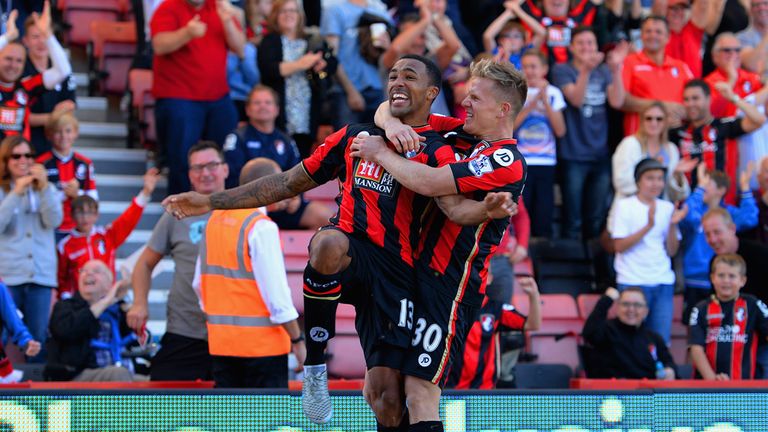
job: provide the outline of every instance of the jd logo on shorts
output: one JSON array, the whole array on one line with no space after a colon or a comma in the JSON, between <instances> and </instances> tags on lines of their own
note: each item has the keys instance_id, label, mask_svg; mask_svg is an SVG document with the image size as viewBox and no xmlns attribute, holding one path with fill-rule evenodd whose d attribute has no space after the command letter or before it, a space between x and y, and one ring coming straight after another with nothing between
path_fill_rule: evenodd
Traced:
<instances>
[{"instance_id":1,"label":"jd logo on shorts","mask_svg":"<svg viewBox=\"0 0 768 432\"><path fill-rule=\"evenodd\" d=\"M323 342L328 340L329 336L329 332L325 329L321 327L313 327L310 331L310 336L313 341L318 342Z\"/></svg>"},{"instance_id":2,"label":"jd logo on shorts","mask_svg":"<svg viewBox=\"0 0 768 432\"><path fill-rule=\"evenodd\" d=\"M423 353L418 357L418 362L421 367L428 367L431 363L431 358L428 354L424 353Z\"/></svg>"}]
</instances>

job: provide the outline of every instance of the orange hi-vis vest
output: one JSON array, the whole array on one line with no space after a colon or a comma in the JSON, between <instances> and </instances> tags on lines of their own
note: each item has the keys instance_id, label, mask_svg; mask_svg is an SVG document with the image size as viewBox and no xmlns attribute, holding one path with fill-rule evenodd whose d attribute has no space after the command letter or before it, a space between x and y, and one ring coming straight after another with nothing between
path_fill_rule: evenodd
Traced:
<instances>
[{"instance_id":1,"label":"orange hi-vis vest","mask_svg":"<svg viewBox=\"0 0 768 432\"><path fill-rule=\"evenodd\" d=\"M269 218L258 210L243 209L239 210L217 210L211 213L200 249L201 296L207 320L209 352L213 355L243 357L262 357L288 354L291 349L290 337L281 325L272 324L270 314L261 296L258 285L254 278L247 237L255 222Z\"/></svg>"}]
</instances>

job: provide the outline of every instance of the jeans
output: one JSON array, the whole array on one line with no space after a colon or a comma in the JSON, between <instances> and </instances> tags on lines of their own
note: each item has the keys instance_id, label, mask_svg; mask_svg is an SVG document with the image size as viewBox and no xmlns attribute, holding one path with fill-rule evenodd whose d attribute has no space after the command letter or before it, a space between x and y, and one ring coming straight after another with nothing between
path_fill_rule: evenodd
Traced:
<instances>
[{"instance_id":1,"label":"jeans","mask_svg":"<svg viewBox=\"0 0 768 432\"><path fill-rule=\"evenodd\" d=\"M228 95L216 101L197 101L182 99L166 98L158 99L156 103L156 120L158 140L161 148L165 150L166 164L169 168L168 193L173 194L190 190L190 185L188 177L188 150L201 139L214 141L222 146L227 135L234 130L237 125L238 115L235 107Z\"/></svg>"},{"instance_id":2,"label":"jeans","mask_svg":"<svg viewBox=\"0 0 768 432\"><path fill-rule=\"evenodd\" d=\"M349 124L373 122L374 115L381 102L385 100L383 90L369 87L359 92L365 100L365 107L363 111L353 111L349 106L347 102L347 94L341 89L333 94L333 98L337 102L333 105L337 108L336 118L334 122L334 129L337 130Z\"/></svg>"},{"instance_id":3,"label":"jeans","mask_svg":"<svg viewBox=\"0 0 768 432\"><path fill-rule=\"evenodd\" d=\"M611 184L610 159L586 162L580 161L561 160L558 165L562 174L562 182L561 187L563 202L563 237L573 239L590 239L599 236L602 226L607 214L607 200L610 195Z\"/></svg>"},{"instance_id":4,"label":"jeans","mask_svg":"<svg viewBox=\"0 0 768 432\"><path fill-rule=\"evenodd\" d=\"M53 292L53 288L32 283L27 283L22 285L8 286L16 307L22 312L24 325L25 324L35 341L40 342L43 348L37 356L27 359L31 363L45 363L46 359L45 346L45 342L47 338L49 317Z\"/></svg>"},{"instance_id":5,"label":"jeans","mask_svg":"<svg viewBox=\"0 0 768 432\"><path fill-rule=\"evenodd\" d=\"M674 285L658 284L660 285L640 286L636 286L643 290L648 307L648 314L644 323L645 327L659 334L665 341L668 347L670 344L671 332L671 328L673 317L673 307ZM617 290L622 291L635 285L617 284Z\"/></svg>"}]
</instances>

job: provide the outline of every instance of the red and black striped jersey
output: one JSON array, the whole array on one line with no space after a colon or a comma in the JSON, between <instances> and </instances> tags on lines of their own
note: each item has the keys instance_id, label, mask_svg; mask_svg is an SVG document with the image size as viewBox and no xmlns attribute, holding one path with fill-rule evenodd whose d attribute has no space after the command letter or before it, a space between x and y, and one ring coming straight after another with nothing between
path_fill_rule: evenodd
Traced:
<instances>
[{"instance_id":1,"label":"red and black striped jersey","mask_svg":"<svg viewBox=\"0 0 768 432\"><path fill-rule=\"evenodd\" d=\"M36 98L43 93L45 89L42 74L36 74L21 79L17 81L11 86L6 86L0 85L0 138L7 136L22 135L28 142L30 139L30 128L28 119L30 110L29 109L32 104L31 99Z\"/></svg>"},{"instance_id":2,"label":"red and black striped jersey","mask_svg":"<svg viewBox=\"0 0 768 432\"><path fill-rule=\"evenodd\" d=\"M401 185L381 165L349 156L349 146L356 135L364 131L374 135L384 136L384 131L371 124L350 125L328 136L323 144L309 157L303 160L302 165L309 176L316 184L323 184L337 177L341 183L341 192L337 200L340 209L330 222L345 232L368 239L374 244L400 257L405 262L413 266L413 253L419 237L423 216L433 205L431 199L417 194ZM436 167L456 161L452 148L445 144L445 140L428 125L414 130L426 138L419 152L409 158L415 161Z\"/></svg>"},{"instance_id":3,"label":"red and black striped jersey","mask_svg":"<svg viewBox=\"0 0 768 432\"><path fill-rule=\"evenodd\" d=\"M726 373L732 379L754 379L757 345L757 337L765 338L768 334L768 307L763 302L748 294L744 294L731 301L721 303L714 297L699 303L692 309L689 322L690 328L689 345L698 345L703 347L710 365L716 373ZM701 378L697 371L696 377Z\"/></svg>"},{"instance_id":4,"label":"red and black striped jersey","mask_svg":"<svg viewBox=\"0 0 768 432\"><path fill-rule=\"evenodd\" d=\"M715 118L711 123L698 127L687 125L676 128L670 129L669 134L670 141L678 145L681 159L693 158L704 162L709 170L717 169L723 171L732 179L736 179L739 161L738 144L734 139L745 134L742 125L742 119L731 118ZM732 181L725 201L730 204L735 205L736 182ZM697 184L696 169L687 175L693 189Z\"/></svg>"},{"instance_id":5,"label":"red and black striped jersey","mask_svg":"<svg viewBox=\"0 0 768 432\"><path fill-rule=\"evenodd\" d=\"M568 48L570 44L572 30L579 25L592 26L598 9L598 7L592 0L579 0L575 7L569 10L567 16L561 17L553 17L547 16L542 8L538 7L533 0L526 0L522 5L522 9L530 15L544 27L546 28L547 35L544 43L541 47L542 51L548 54L550 65L567 62L569 58L569 53Z\"/></svg>"},{"instance_id":6,"label":"red and black striped jersey","mask_svg":"<svg viewBox=\"0 0 768 432\"><path fill-rule=\"evenodd\" d=\"M467 335L463 357L452 365L446 387L458 389L494 389L498 376L498 364L500 360L498 335L499 331L523 331L527 317L515 309L512 305L492 300L487 300L482 307L478 318Z\"/></svg>"},{"instance_id":7,"label":"red and black striped jersey","mask_svg":"<svg viewBox=\"0 0 768 432\"><path fill-rule=\"evenodd\" d=\"M43 165L46 169L49 182L55 185L60 194L62 202L64 216L61 224L58 229L61 231L67 231L74 228L75 224L71 214L71 203L72 199L66 196L63 192L63 184L75 178L79 183L81 192L88 195L97 200L98 200L98 194L96 188L94 167L92 161L88 158L76 152L72 152L69 157L63 158L52 151L49 151L38 157L37 162Z\"/></svg>"},{"instance_id":8,"label":"red and black striped jersey","mask_svg":"<svg viewBox=\"0 0 768 432\"><path fill-rule=\"evenodd\" d=\"M509 223L509 218L486 221L478 226L461 226L451 221L438 208L427 214L417 250L417 260L422 271L434 272L439 278L441 293L466 303L479 307L485 291L488 262L498 246ZM458 193L481 202L489 191L510 191L516 202L522 192L527 170L525 159L518 150L514 139L510 139L488 142L471 137L463 131L462 122L454 118L431 115L429 121L434 130L440 131L453 147L458 158L462 158L462 153L470 155L450 164Z\"/></svg>"}]
</instances>

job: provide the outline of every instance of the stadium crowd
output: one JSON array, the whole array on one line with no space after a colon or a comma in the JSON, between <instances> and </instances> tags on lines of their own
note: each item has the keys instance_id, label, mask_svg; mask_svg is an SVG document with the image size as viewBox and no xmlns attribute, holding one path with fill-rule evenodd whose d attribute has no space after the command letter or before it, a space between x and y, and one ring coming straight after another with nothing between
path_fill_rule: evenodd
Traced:
<instances>
[{"instance_id":1,"label":"stadium crowd","mask_svg":"<svg viewBox=\"0 0 768 432\"><path fill-rule=\"evenodd\" d=\"M442 85L431 107L432 114L466 120L471 62L486 58L514 65L526 76L528 98L514 122L516 146L527 162L526 185L505 237L488 260L487 296L466 341L467 349L447 383L456 388L493 388L510 366L501 354L514 348L509 334L537 330L547 319L539 307L540 290L532 279L521 276L531 242L570 241L601 249L610 264L600 292L605 292L588 316L583 329L583 365L587 376L662 379L682 377L669 351L675 292L683 295L691 362L696 377L709 379L768 378L768 190L768 130L765 113L768 96L768 1L764 0L605 0L412 1L320 0L156 0L133 11L148 24L148 48L137 55L136 67L152 64L159 165L167 168L169 194L192 190L207 196L268 174L290 171L343 125L373 122L381 103L397 99L387 92L389 71L403 55L425 56L440 68ZM307 354L281 261L255 252L279 248L277 230L319 230L337 210L299 195L262 209L237 232L226 225L240 213L217 213L178 220L164 213L131 273L116 282L115 253L136 226L155 188L161 170L148 169L142 190L117 221L98 227L98 191L93 163L77 151L78 124L71 67L53 32L49 2L9 14L0 44L0 279L11 295L0 295L0 316L9 341L21 346L29 362L43 364L49 380L139 380L124 348L145 344L152 270L168 254L176 267L167 303L167 329L148 375L153 380L215 380L220 387L287 385L289 352L302 362ZM256 281L263 299L259 311L283 334L266 349L248 349L227 326L237 321L226 307L237 308L239 291L233 286L231 305L216 298L211 287L243 273ZM252 250L244 256L217 255L214 237L235 250L245 242ZM0 351L1 380L18 379ZM278 380L259 380L246 371L260 368ZM516 278L525 297L512 296ZM251 334L252 339L278 337L268 332ZM262 357L239 364L235 357ZM129 279L133 295L124 301ZM511 306L513 297L527 304Z\"/></svg>"}]
</instances>

